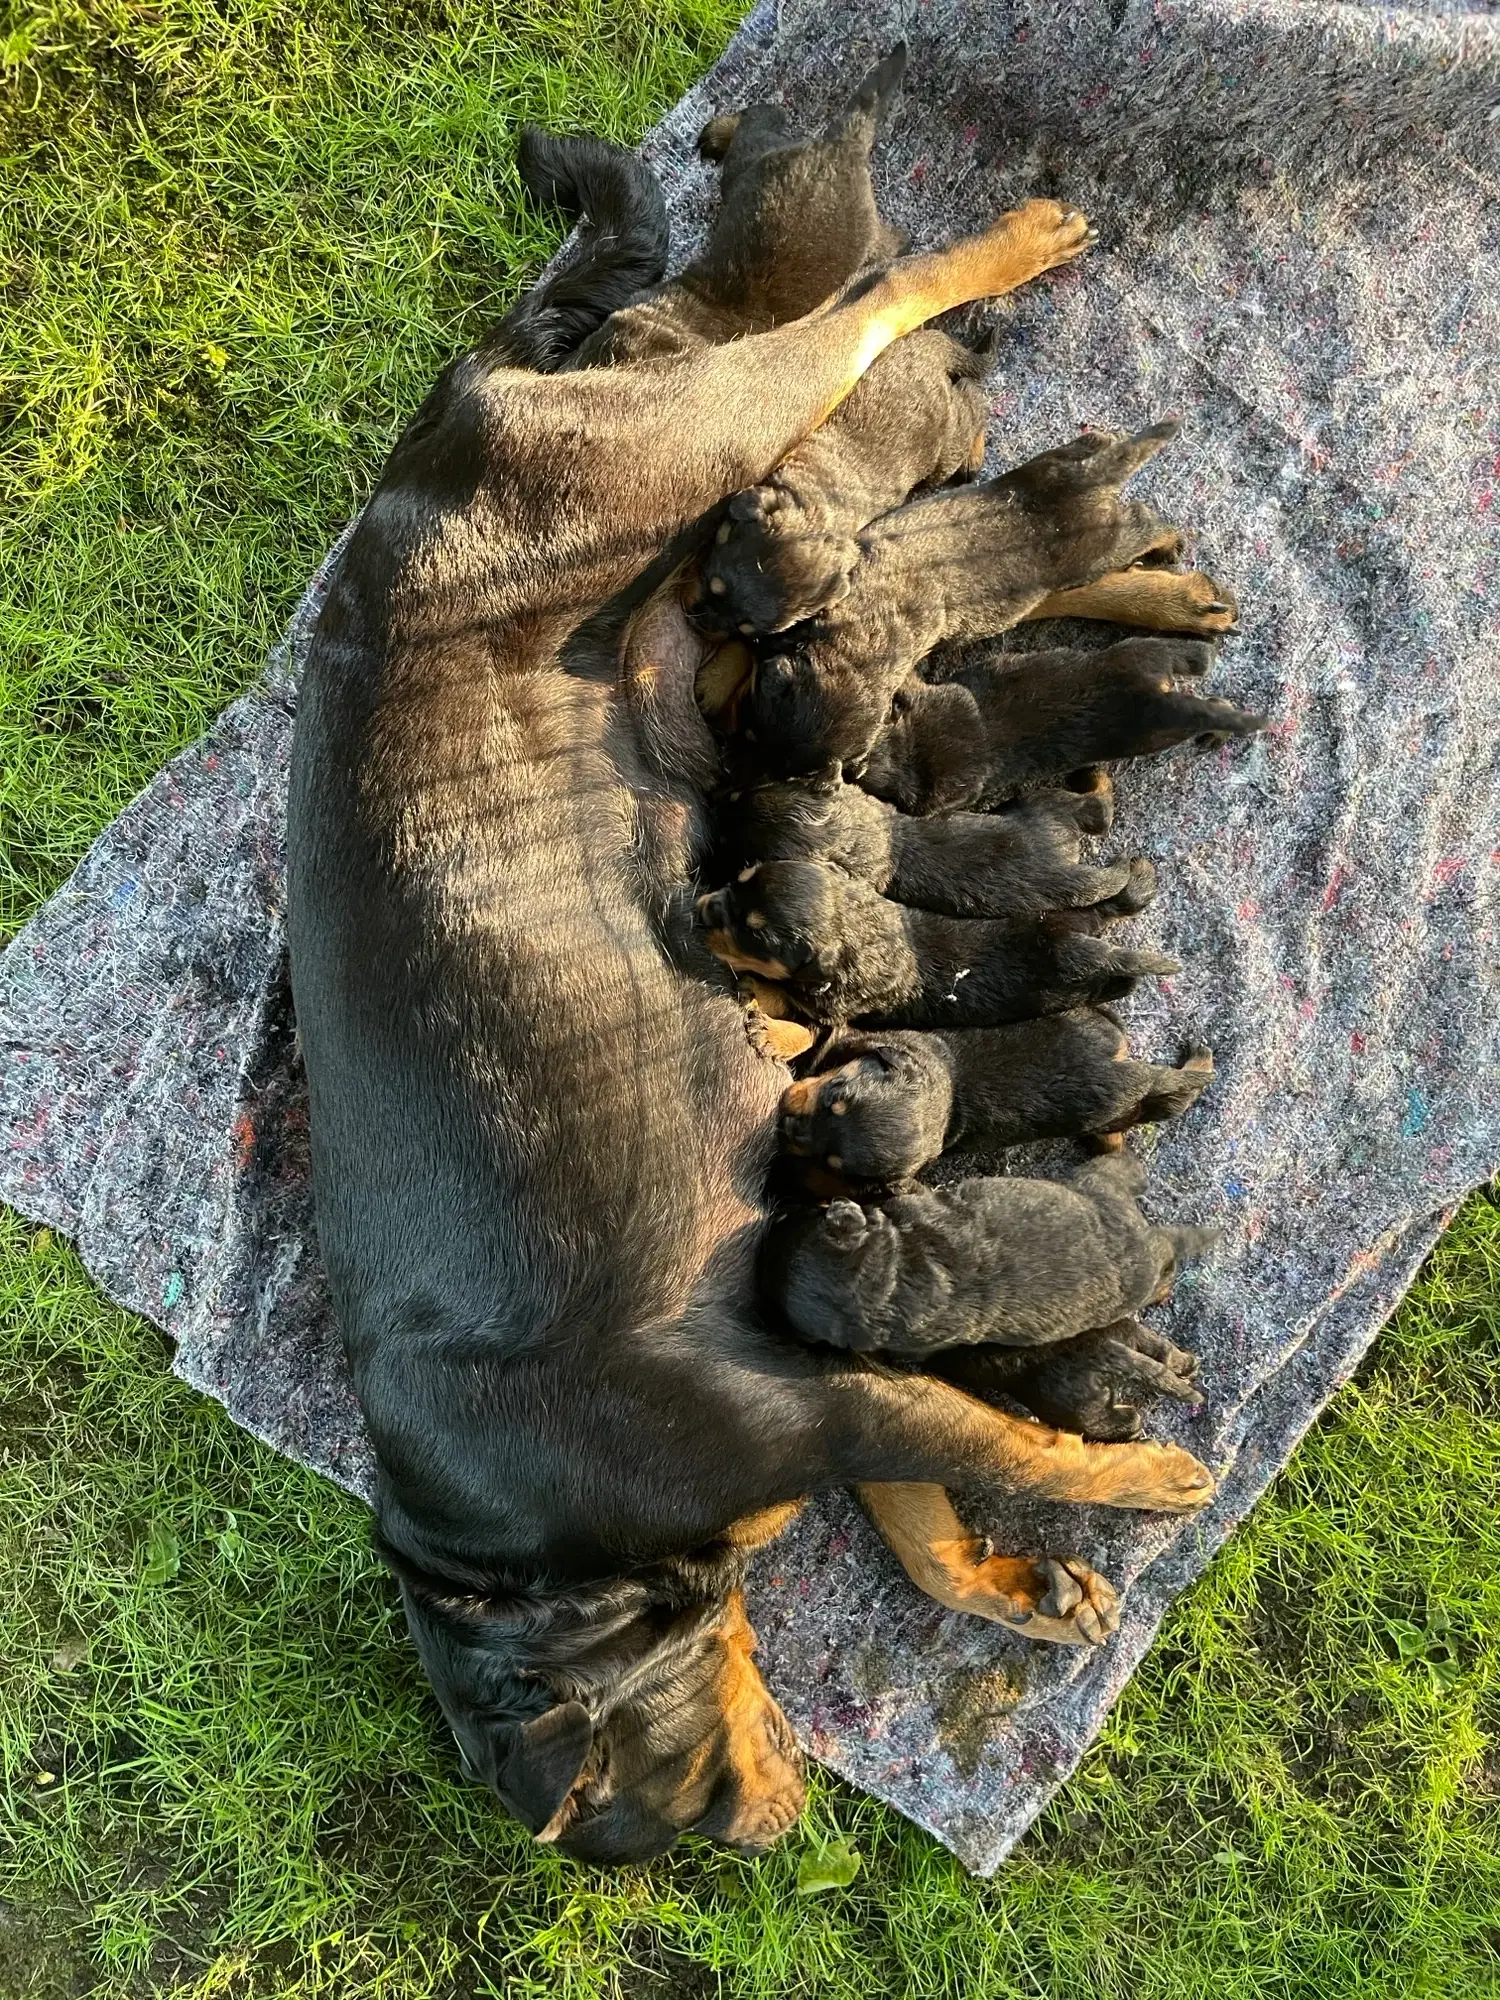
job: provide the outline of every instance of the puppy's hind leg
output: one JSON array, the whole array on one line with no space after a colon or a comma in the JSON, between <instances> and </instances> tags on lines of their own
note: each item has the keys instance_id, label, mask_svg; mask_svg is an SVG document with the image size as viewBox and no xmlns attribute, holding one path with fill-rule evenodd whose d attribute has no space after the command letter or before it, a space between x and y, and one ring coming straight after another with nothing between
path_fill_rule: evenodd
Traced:
<instances>
[{"instance_id":1,"label":"puppy's hind leg","mask_svg":"<svg viewBox=\"0 0 1500 2000\"><path fill-rule=\"evenodd\" d=\"M1214 1075L1213 1054L1205 1047L1195 1045L1177 1068L1145 1065L1149 1073L1149 1087L1142 1097L1130 1123L1160 1122L1180 1116L1197 1101Z\"/></svg>"}]
</instances>

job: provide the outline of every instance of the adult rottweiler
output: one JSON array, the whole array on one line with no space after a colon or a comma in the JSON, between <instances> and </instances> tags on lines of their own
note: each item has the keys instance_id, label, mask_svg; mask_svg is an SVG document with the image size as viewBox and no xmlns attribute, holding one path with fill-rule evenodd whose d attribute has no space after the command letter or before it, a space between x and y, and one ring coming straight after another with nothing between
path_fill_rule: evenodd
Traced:
<instances>
[{"instance_id":1,"label":"adult rottweiler","mask_svg":"<svg viewBox=\"0 0 1500 2000\"><path fill-rule=\"evenodd\" d=\"M443 375L396 446L331 583L309 656L298 715L289 816L289 925L296 1010L309 1079L318 1230L358 1395L378 1459L378 1538L401 1581L412 1634L470 1768L541 1838L598 1861L649 1856L689 1828L756 1852L793 1822L803 1789L790 1732L757 1673L739 1586L749 1554L818 1489L872 1483L870 1506L909 1570L946 1601L1072 1644L1108 1630L1110 1591L1090 1572L989 1555L959 1526L943 1487L964 1481L1136 1508L1196 1509L1213 1494L1212 1476L1181 1449L1094 1443L1011 1417L944 1383L810 1350L757 1318L752 1293L785 1068L752 1039L731 978L701 949L690 920L701 794L672 767L673 734L693 705L662 584L709 536L725 497L764 480L892 341L948 308L1019 284L1082 250L1089 226L1057 202L1033 201L950 250L889 261L875 205L822 207L818 149L767 144L737 167L734 145L768 121L746 118L729 138L721 216L677 304L699 331L642 359L582 351L588 256L605 272L608 312L626 274L615 245L653 204L633 163L607 150L549 149L553 185L593 220L565 301L548 282ZM835 167L869 145L880 93L866 93L825 149ZM762 330L736 340L731 304L753 282ZM802 206L782 201L767 245L765 191L793 187ZM670 291L646 303L660 336L675 309ZM657 277L654 246L632 275L638 287Z\"/></svg>"}]
</instances>

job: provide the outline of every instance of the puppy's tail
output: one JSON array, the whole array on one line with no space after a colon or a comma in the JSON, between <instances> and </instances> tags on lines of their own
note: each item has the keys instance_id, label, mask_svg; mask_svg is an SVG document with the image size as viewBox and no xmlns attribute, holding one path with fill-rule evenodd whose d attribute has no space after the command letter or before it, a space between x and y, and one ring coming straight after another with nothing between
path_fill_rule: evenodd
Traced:
<instances>
[{"instance_id":1,"label":"puppy's tail","mask_svg":"<svg viewBox=\"0 0 1500 2000\"><path fill-rule=\"evenodd\" d=\"M557 208L580 222L577 238L563 261L518 302L504 322L504 347L513 364L546 372L554 369L611 314L664 276L670 244L664 197L654 172L631 152L591 136L557 137L530 127L523 132L517 156L518 172L536 203Z\"/></svg>"}]
</instances>

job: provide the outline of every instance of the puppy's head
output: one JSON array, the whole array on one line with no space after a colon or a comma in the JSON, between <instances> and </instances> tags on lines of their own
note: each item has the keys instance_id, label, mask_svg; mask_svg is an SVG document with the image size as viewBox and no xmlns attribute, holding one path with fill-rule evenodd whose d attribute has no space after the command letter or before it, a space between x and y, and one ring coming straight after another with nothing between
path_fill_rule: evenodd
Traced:
<instances>
[{"instance_id":1,"label":"puppy's head","mask_svg":"<svg viewBox=\"0 0 1500 2000\"><path fill-rule=\"evenodd\" d=\"M852 677L823 669L807 648L791 648L759 659L741 702L738 720L742 734L769 776L799 776L823 771L830 765L855 765L867 754L883 723L886 705L879 691Z\"/></svg>"},{"instance_id":2,"label":"puppy's head","mask_svg":"<svg viewBox=\"0 0 1500 2000\"><path fill-rule=\"evenodd\" d=\"M856 1042L850 1058L829 1071L791 1085L780 1102L780 1135L784 1149L795 1156L812 1159L850 1183L886 1184L909 1178L942 1153L952 1109L952 1085L947 1067L918 1040L891 1039Z\"/></svg>"},{"instance_id":3,"label":"puppy's head","mask_svg":"<svg viewBox=\"0 0 1500 2000\"><path fill-rule=\"evenodd\" d=\"M789 1726L754 1666L755 1638L738 1591L711 1607L639 1609L634 1616L607 1613L603 1632L547 1633L547 1664L518 1671L516 1621L491 1614L485 1606L429 1598L405 1589L408 1624L438 1700L458 1742L464 1776L485 1784L538 1839L595 1864L648 1860L690 1830L747 1854L761 1853L795 1822L804 1801L802 1762Z\"/></svg>"},{"instance_id":4,"label":"puppy's head","mask_svg":"<svg viewBox=\"0 0 1500 2000\"><path fill-rule=\"evenodd\" d=\"M799 532L800 514L785 501L778 505L775 490L753 489L736 496L703 565L704 596L700 601L700 617L720 631L748 636L780 632L827 609L847 595L861 550L850 536L823 531Z\"/></svg>"},{"instance_id":5,"label":"puppy's head","mask_svg":"<svg viewBox=\"0 0 1500 2000\"><path fill-rule=\"evenodd\" d=\"M815 862L797 860L757 864L743 870L730 885L698 898L695 911L716 956L735 969L793 985L808 995L825 986L858 940L857 885L840 870Z\"/></svg>"}]
</instances>

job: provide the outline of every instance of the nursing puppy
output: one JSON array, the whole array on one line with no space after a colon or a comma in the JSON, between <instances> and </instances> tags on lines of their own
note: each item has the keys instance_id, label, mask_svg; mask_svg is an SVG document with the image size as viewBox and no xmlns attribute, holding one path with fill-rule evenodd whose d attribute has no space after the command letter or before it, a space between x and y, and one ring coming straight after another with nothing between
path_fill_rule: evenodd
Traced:
<instances>
[{"instance_id":1,"label":"nursing puppy","mask_svg":"<svg viewBox=\"0 0 1500 2000\"><path fill-rule=\"evenodd\" d=\"M746 635L776 633L837 603L845 596L864 554L860 532L922 487L982 466L989 400L983 377L988 358L929 328L882 356L832 419L787 458L766 483L735 496L702 566L702 588L694 614L709 629Z\"/></svg>"},{"instance_id":2,"label":"nursing puppy","mask_svg":"<svg viewBox=\"0 0 1500 2000\"><path fill-rule=\"evenodd\" d=\"M736 970L782 985L797 1011L826 1026L849 1022L897 1027L986 1027L1125 996L1140 977L1180 971L1177 961L1116 945L1101 934L1108 924L1143 909L1154 893L1156 877L1148 861L1133 862L1125 889L1091 908L998 920L954 919L896 904L839 868L818 862L772 862L747 869L725 888L699 897L696 909L714 955Z\"/></svg>"},{"instance_id":3,"label":"nursing puppy","mask_svg":"<svg viewBox=\"0 0 1500 2000\"><path fill-rule=\"evenodd\" d=\"M1039 1140L1119 1133L1133 1125L1178 1117L1196 1102L1213 1075L1212 1057L1203 1048L1191 1051L1180 1066L1168 1067L1131 1059L1121 1025L1105 1010L1080 1009L1006 1026L946 1033L842 1032L821 1052L819 1072L790 1086L781 1100L780 1127L783 1149L851 1183L888 1185L913 1178L945 1152L978 1147L1007 1147Z\"/></svg>"},{"instance_id":4,"label":"nursing puppy","mask_svg":"<svg viewBox=\"0 0 1500 2000\"><path fill-rule=\"evenodd\" d=\"M858 769L862 786L911 815L991 808L1033 785L1050 783L1083 765L1154 755L1186 741L1209 747L1262 730L1266 719L1229 701L1177 689L1173 680L1206 674L1215 656L1210 645L1184 639L1136 637L1096 651L1070 649L977 655L955 666L935 685L912 675L893 698L885 723Z\"/></svg>"},{"instance_id":5,"label":"nursing puppy","mask_svg":"<svg viewBox=\"0 0 1500 2000\"><path fill-rule=\"evenodd\" d=\"M841 602L762 648L733 717L747 756L764 775L795 776L857 763L867 755L888 716L892 699L923 658L942 643L993 637L1040 611L1053 592L1125 571L1145 555L1178 547L1181 537L1146 505L1121 498L1123 484L1180 431L1170 420L1130 437L1093 433L1035 458L998 478L924 497L877 520L861 538L863 557ZM1233 608L1215 597L1213 616L1228 624Z\"/></svg>"},{"instance_id":6,"label":"nursing puppy","mask_svg":"<svg viewBox=\"0 0 1500 2000\"><path fill-rule=\"evenodd\" d=\"M1127 1441L1143 1435L1142 1406L1162 1396L1199 1408L1204 1400L1197 1384L1198 1358L1135 1319L1129 1319L1038 1348L1004 1348L992 1345L949 1350L928 1358L925 1365L937 1375L972 1394L1019 1403L1042 1419L1098 1441Z\"/></svg>"},{"instance_id":7,"label":"nursing puppy","mask_svg":"<svg viewBox=\"0 0 1500 2000\"><path fill-rule=\"evenodd\" d=\"M1109 1587L974 1550L951 1532L944 1487L976 1481L1105 1504L1197 1508L1213 1494L1212 1477L1186 1453L1149 1445L1095 1446L1020 1422L936 1380L888 1375L790 1342L754 1311L754 1270L785 1067L753 1046L731 982L703 951L700 977L682 971L701 795L670 766L622 677L647 609L729 494L760 482L837 405L882 347L949 307L1023 281L1084 247L1083 219L1042 201L949 251L895 262L807 318L782 318L772 268L752 275L773 330L606 368L576 367L580 272L554 310L547 284L445 373L397 445L332 577L299 698L288 823L291 977L308 1076L317 1228L357 1393L376 1455L379 1543L401 1578L409 1625L466 1762L534 1832L594 1861L651 1855L688 1828L757 1852L795 1819L803 1787L785 1721L759 1678L738 1587L751 1549L779 1531L805 1493L855 1484L912 1573L969 1610L1071 1644L1104 1636ZM807 169L786 301L817 287L816 245L842 241ZM753 242L758 179L749 169L726 188L726 242ZM576 192L595 223L609 211L596 178ZM798 180L773 152L768 182Z\"/></svg>"},{"instance_id":8,"label":"nursing puppy","mask_svg":"<svg viewBox=\"0 0 1500 2000\"><path fill-rule=\"evenodd\" d=\"M960 917L1029 915L1099 903L1124 891L1130 880L1130 863L1087 866L1081 860L1083 836L1107 831L1113 815L1109 789L1043 791L1002 812L923 818L908 816L859 788L836 779L825 782L769 784L729 793L716 804L716 864L721 875L764 861L811 860L828 862L898 902Z\"/></svg>"},{"instance_id":9,"label":"nursing puppy","mask_svg":"<svg viewBox=\"0 0 1500 2000\"><path fill-rule=\"evenodd\" d=\"M871 1205L840 1199L821 1210L788 1217L768 1236L761 1262L764 1291L804 1339L855 1351L915 1356L982 1343L1029 1348L1106 1326L1167 1295L1179 1262L1203 1254L1217 1238L1216 1230L1154 1227L1135 1201L1146 1180L1141 1163L1122 1151L1089 1161L1067 1184L1016 1177L975 1178L944 1188L916 1187Z\"/></svg>"}]
</instances>

